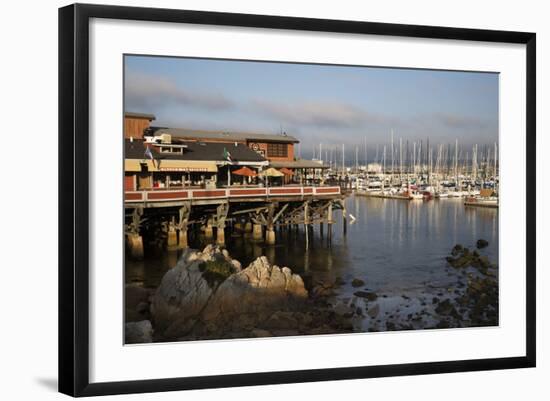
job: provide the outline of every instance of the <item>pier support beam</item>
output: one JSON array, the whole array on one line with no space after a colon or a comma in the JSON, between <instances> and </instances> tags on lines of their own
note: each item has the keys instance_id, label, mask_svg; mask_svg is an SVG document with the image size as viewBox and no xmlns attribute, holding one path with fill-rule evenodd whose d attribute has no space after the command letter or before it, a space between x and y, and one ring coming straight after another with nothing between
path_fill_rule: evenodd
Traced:
<instances>
[{"instance_id":1,"label":"pier support beam","mask_svg":"<svg viewBox=\"0 0 550 401\"><path fill-rule=\"evenodd\" d=\"M168 225L167 236L167 250L170 251L174 251L178 249L178 243L177 232L176 232L174 220L172 218L172 222L171 220Z\"/></svg>"},{"instance_id":2,"label":"pier support beam","mask_svg":"<svg viewBox=\"0 0 550 401\"><path fill-rule=\"evenodd\" d=\"M213 237L213 231L212 220L210 219L208 219L205 227L204 228L204 235L206 239L212 239Z\"/></svg>"},{"instance_id":3,"label":"pier support beam","mask_svg":"<svg viewBox=\"0 0 550 401\"><path fill-rule=\"evenodd\" d=\"M328 227L327 234L329 242L331 241L332 237L333 214L333 202L331 201L329 201L329 203L327 211L327 223Z\"/></svg>"},{"instance_id":4,"label":"pier support beam","mask_svg":"<svg viewBox=\"0 0 550 401\"><path fill-rule=\"evenodd\" d=\"M254 224L253 227L253 233L252 237L254 241L262 241L263 239L262 226L259 224Z\"/></svg>"},{"instance_id":5,"label":"pier support beam","mask_svg":"<svg viewBox=\"0 0 550 401\"><path fill-rule=\"evenodd\" d=\"M276 237L274 229L274 224L275 220L274 211L275 205L271 202L268 208L267 218L266 233L266 243L270 245L274 245L276 241Z\"/></svg>"},{"instance_id":6,"label":"pier support beam","mask_svg":"<svg viewBox=\"0 0 550 401\"><path fill-rule=\"evenodd\" d=\"M215 221L216 219L217 234L216 239L216 243L220 245L225 245L225 224L229 209L229 205L226 203L221 203L217 208Z\"/></svg>"},{"instance_id":7,"label":"pier support beam","mask_svg":"<svg viewBox=\"0 0 550 401\"><path fill-rule=\"evenodd\" d=\"M218 226L217 229L216 239L216 243L219 245L224 245L225 243L225 234L224 227L222 227Z\"/></svg>"},{"instance_id":8,"label":"pier support beam","mask_svg":"<svg viewBox=\"0 0 550 401\"><path fill-rule=\"evenodd\" d=\"M304 227L306 242L306 249L310 248L309 247L309 202L305 200L304 205Z\"/></svg>"},{"instance_id":9,"label":"pier support beam","mask_svg":"<svg viewBox=\"0 0 550 401\"><path fill-rule=\"evenodd\" d=\"M345 203L342 199L340 202L342 210L343 226L343 234L346 235L347 233L347 211L345 205Z\"/></svg>"},{"instance_id":10,"label":"pier support beam","mask_svg":"<svg viewBox=\"0 0 550 401\"><path fill-rule=\"evenodd\" d=\"M188 236L187 229L180 229L179 234L178 241L178 245L180 249L184 249L188 248Z\"/></svg>"},{"instance_id":11,"label":"pier support beam","mask_svg":"<svg viewBox=\"0 0 550 401\"><path fill-rule=\"evenodd\" d=\"M143 259L144 256L143 239L139 234L129 234L127 237L129 249L130 251L130 256L134 259L139 260Z\"/></svg>"},{"instance_id":12,"label":"pier support beam","mask_svg":"<svg viewBox=\"0 0 550 401\"><path fill-rule=\"evenodd\" d=\"M233 225L233 231L232 235L239 236L240 236L243 234L244 230L242 223L241 224L240 220L237 220Z\"/></svg>"},{"instance_id":13,"label":"pier support beam","mask_svg":"<svg viewBox=\"0 0 550 401\"><path fill-rule=\"evenodd\" d=\"M141 223L141 217L143 214L143 209L139 207L133 210L132 215L132 221L126 228L127 237L127 241L130 253L131 258L138 260L142 260L144 256L143 237L140 235L139 231Z\"/></svg>"},{"instance_id":14,"label":"pier support beam","mask_svg":"<svg viewBox=\"0 0 550 401\"><path fill-rule=\"evenodd\" d=\"M249 221L246 221L244 228L244 237L248 238L251 236L253 231L253 227L252 222L248 220Z\"/></svg>"},{"instance_id":15,"label":"pier support beam","mask_svg":"<svg viewBox=\"0 0 550 401\"><path fill-rule=\"evenodd\" d=\"M191 209L191 204L186 202L182 206L179 211L179 220L177 225L178 235L178 249L184 249L188 247L188 223L190 215Z\"/></svg>"},{"instance_id":16,"label":"pier support beam","mask_svg":"<svg viewBox=\"0 0 550 401\"><path fill-rule=\"evenodd\" d=\"M266 243L270 245L274 245L276 242L276 237L275 232L276 231L267 229L266 232Z\"/></svg>"}]
</instances>

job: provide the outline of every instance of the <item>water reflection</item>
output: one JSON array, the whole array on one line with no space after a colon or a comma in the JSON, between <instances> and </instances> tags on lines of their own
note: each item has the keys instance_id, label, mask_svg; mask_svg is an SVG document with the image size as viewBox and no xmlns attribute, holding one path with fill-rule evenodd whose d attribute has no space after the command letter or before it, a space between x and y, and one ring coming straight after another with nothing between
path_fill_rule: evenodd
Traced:
<instances>
[{"instance_id":1,"label":"water reflection","mask_svg":"<svg viewBox=\"0 0 550 401\"><path fill-rule=\"evenodd\" d=\"M339 276L346 280L358 277L365 279L369 288L391 292L423 287L429 284L435 286L445 286L449 280L444 259L456 242L473 248L478 238L488 239L490 245L484 252L493 261L498 262L498 210L492 209L465 207L459 199L436 200L428 202L379 199L353 196L347 199L346 207L357 219L354 224L348 224L347 236L343 235L342 222L337 212L332 231L332 242L329 241L325 226L325 235L321 236L320 227L316 224L306 237L304 227L277 230L277 246L266 246L242 237L228 236L227 247L231 255L245 266L258 257L264 255L273 263L282 266L287 266L297 273L307 273L323 279L328 275ZM139 281L149 287L157 286L165 271L175 265L179 253L171 252L162 252L141 262L126 261L126 282ZM197 237L190 245L198 248L205 244Z\"/></svg>"}]
</instances>

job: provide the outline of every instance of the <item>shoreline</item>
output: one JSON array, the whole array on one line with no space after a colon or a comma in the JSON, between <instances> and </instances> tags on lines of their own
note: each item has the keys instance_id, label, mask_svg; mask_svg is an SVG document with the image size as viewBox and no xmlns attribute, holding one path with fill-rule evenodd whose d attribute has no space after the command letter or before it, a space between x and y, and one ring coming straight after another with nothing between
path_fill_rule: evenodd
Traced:
<instances>
[{"instance_id":1,"label":"shoreline","mask_svg":"<svg viewBox=\"0 0 550 401\"><path fill-rule=\"evenodd\" d=\"M444 290L438 287L400 293L376 292L369 288L368 277L357 277L348 283L340 277L326 280L316 280L294 274L288 269L289 274L302 284L305 296L298 303L283 302L280 307L250 310L237 308L229 325L227 317L221 316L204 321L201 317L184 317L178 328L167 334L159 332L159 323L152 306L161 286L153 290L130 284L126 286L126 343L206 340L234 338L244 338L370 332L488 326L498 325L498 266L491 264L486 256L481 256L479 248L472 251L460 245L456 245L442 265L454 279L455 285ZM215 259L222 255L226 260L233 261L225 249L209 245L203 251L189 250L180 258L177 267L184 272L187 266L181 262L190 255L209 253ZM269 264L266 259L262 268L273 271L281 271L278 267ZM235 271L221 282L233 276L240 272ZM240 273L246 270L260 259L259 258ZM176 314L174 320L182 320ZM353 293L349 296L350 286Z\"/></svg>"}]
</instances>

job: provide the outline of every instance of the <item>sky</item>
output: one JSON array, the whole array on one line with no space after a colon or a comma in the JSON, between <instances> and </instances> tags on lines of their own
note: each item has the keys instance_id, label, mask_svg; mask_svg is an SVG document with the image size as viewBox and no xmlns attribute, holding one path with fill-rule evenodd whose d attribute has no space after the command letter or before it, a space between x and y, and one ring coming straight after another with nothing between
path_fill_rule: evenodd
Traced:
<instances>
[{"instance_id":1,"label":"sky","mask_svg":"<svg viewBox=\"0 0 550 401\"><path fill-rule=\"evenodd\" d=\"M152 125L195 129L276 133L284 132L300 140L299 152L305 157L311 157L314 149L345 145L346 152L354 153L357 146L364 153L365 143L370 159L377 146L389 145L392 131L396 145L401 137L403 143L425 141L428 137L431 145L454 144L457 139L461 149L471 149L472 144L491 145L498 141L498 73L403 69L372 67L281 63L142 56L125 56L125 111L151 113L157 117Z\"/></svg>"}]
</instances>

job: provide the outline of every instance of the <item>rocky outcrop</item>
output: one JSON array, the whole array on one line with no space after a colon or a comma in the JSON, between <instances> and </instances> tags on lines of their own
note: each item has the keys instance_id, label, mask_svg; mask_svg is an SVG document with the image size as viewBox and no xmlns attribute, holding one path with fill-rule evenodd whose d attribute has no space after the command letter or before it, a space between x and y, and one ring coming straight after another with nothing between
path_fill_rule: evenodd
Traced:
<instances>
[{"instance_id":1,"label":"rocky outcrop","mask_svg":"<svg viewBox=\"0 0 550 401\"><path fill-rule=\"evenodd\" d=\"M266 311L286 309L293 307L295 303L305 300L308 295L300 276L292 273L290 269L286 267L280 268L269 263L266 257L262 256L258 258L245 269L227 278L218 288L202 314L202 319L206 321L221 318L228 318L245 313L255 313L260 314Z\"/></svg>"},{"instance_id":2,"label":"rocky outcrop","mask_svg":"<svg viewBox=\"0 0 550 401\"><path fill-rule=\"evenodd\" d=\"M130 284L125 286L125 322L137 322L150 319L150 310L149 312L150 299L153 291L139 286Z\"/></svg>"},{"instance_id":3,"label":"rocky outcrop","mask_svg":"<svg viewBox=\"0 0 550 401\"><path fill-rule=\"evenodd\" d=\"M241 330L250 330L270 317L274 311L289 310L296 307L306 299L308 295L301 277L292 273L289 268L271 265L265 257L258 258L246 268L241 270L240 263L230 258L229 254L218 247L209 245L202 252L189 250L180 259L177 265L165 274L153 298L151 312L155 327L155 335L162 339L171 339L196 334L237 332Z\"/></svg>"},{"instance_id":4,"label":"rocky outcrop","mask_svg":"<svg viewBox=\"0 0 550 401\"><path fill-rule=\"evenodd\" d=\"M147 343L151 343L153 340L153 330L151 322L147 320L136 322L130 322L125 324L125 344Z\"/></svg>"}]
</instances>

